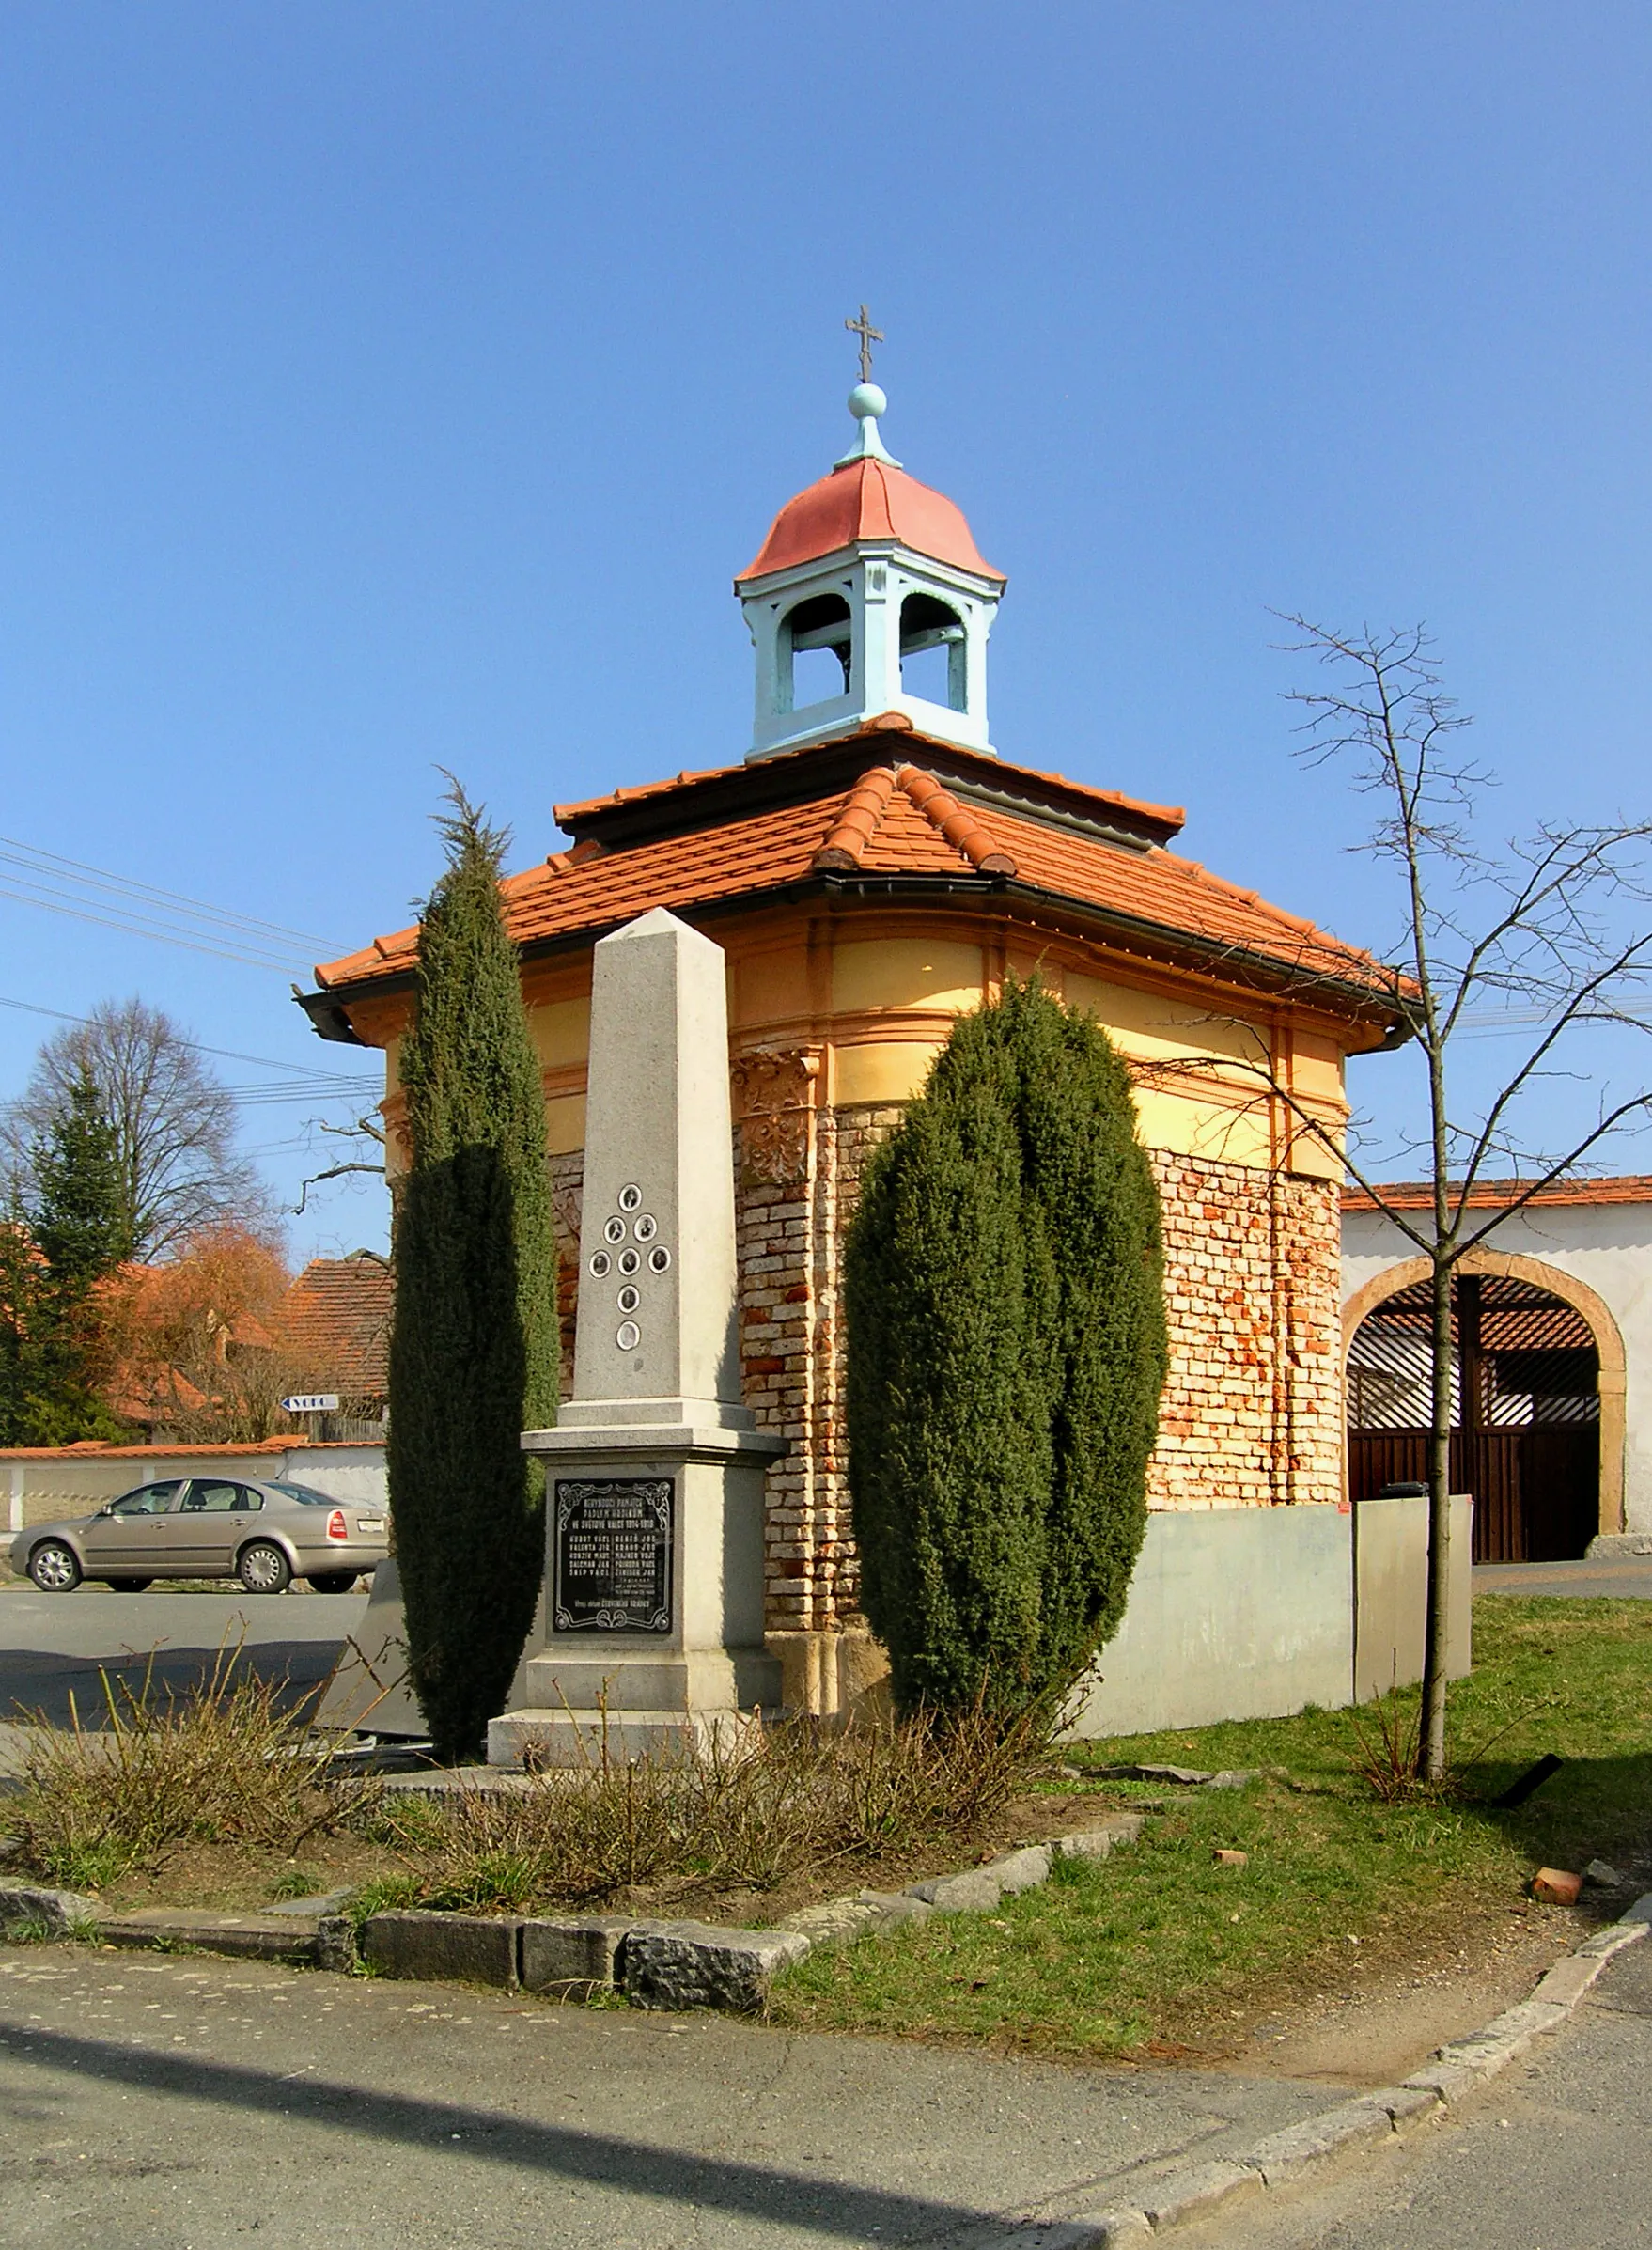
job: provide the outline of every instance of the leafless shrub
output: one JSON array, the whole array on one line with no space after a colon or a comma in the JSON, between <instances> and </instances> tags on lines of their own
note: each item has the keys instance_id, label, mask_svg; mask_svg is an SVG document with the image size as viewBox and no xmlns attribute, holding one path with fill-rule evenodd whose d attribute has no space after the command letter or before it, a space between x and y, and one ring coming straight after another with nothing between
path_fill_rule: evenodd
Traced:
<instances>
[{"instance_id":1,"label":"leafless shrub","mask_svg":"<svg viewBox=\"0 0 1652 2250\"><path fill-rule=\"evenodd\" d=\"M413 1895L426 1903L474 1912L575 1902L598 1904L625 1890L647 1888L663 1904L712 1890L773 1888L804 1870L868 1861L882 1853L959 1844L980 1835L1026 1782L1047 1749L1047 1722L1036 1715L1006 1721L979 1706L960 1717L863 1718L838 1729L803 1719L746 1727L738 1736L712 1736L697 1747L630 1759L613 1751L606 1733L580 1765L542 1769L512 1794L462 1789L444 1805L385 1804L372 1816L372 1833L397 1851L417 1879Z\"/></svg>"},{"instance_id":2,"label":"leafless shrub","mask_svg":"<svg viewBox=\"0 0 1652 2250\"><path fill-rule=\"evenodd\" d=\"M18 1829L23 1861L44 1876L77 1888L96 1888L135 1867L152 1867L189 1840L236 1842L292 1856L306 1838L367 1816L381 1786L364 1775L339 1779L331 1770L335 1744L310 1732L309 1723L325 1684L285 1705L282 1682L259 1679L239 1664L243 1642L225 1639L206 1678L180 1692L155 1683L153 1655L136 1687L102 1672L103 1724L86 1726L71 1697L71 1725L64 1729L33 1713L22 1754L23 1791Z\"/></svg>"}]
</instances>

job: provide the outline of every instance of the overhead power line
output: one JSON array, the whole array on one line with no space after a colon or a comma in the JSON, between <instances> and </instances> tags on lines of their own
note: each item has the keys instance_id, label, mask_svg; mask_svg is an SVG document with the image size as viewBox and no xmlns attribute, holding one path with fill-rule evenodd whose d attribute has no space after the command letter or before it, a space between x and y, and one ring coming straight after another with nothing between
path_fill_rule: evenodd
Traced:
<instances>
[{"instance_id":1,"label":"overhead power line","mask_svg":"<svg viewBox=\"0 0 1652 2250\"><path fill-rule=\"evenodd\" d=\"M302 1083L294 1096L304 1095L308 1087L353 1094L377 1093L379 1080L354 1072L322 1072L310 1066L211 1047L179 1035L179 1042L196 1053L282 1072ZM36 1004L0 995L0 1007L60 1022L86 1025L92 1019ZM257 1089L243 1089L248 1098L256 1098Z\"/></svg>"},{"instance_id":2,"label":"overhead power line","mask_svg":"<svg viewBox=\"0 0 1652 2250\"><path fill-rule=\"evenodd\" d=\"M336 941L215 906L166 888L83 863L0 836L0 895L68 916L256 967L288 971L297 962L349 950Z\"/></svg>"}]
</instances>

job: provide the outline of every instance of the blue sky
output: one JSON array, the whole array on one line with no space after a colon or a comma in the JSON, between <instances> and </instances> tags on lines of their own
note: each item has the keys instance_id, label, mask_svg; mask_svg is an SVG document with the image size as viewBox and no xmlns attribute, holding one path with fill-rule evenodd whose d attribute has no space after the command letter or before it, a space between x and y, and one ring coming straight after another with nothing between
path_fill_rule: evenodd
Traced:
<instances>
[{"instance_id":1,"label":"blue sky","mask_svg":"<svg viewBox=\"0 0 1652 2250\"><path fill-rule=\"evenodd\" d=\"M519 862L554 847L553 801L740 755L749 730L750 648L728 586L781 503L843 449L854 353L841 321L864 297L886 332L887 440L912 472L954 495L1011 585L992 644L992 734L1005 756L1188 807L1191 853L1352 938L1387 947L1395 930L1386 884L1345 852L1364 816L1335 778L1293 765L1276 607L1341 622L1429 620L1500 789L1494 826L1644 806L1652 605L1651 15L1629 5L1051 5L1021 11L960 0L873 10L463 3L20 5L0 21L0 834L345 946L399 924L434 872L435 766L452 766L517 833ZM280 974L123 935L0 897L0 997L70 1012L137 990L210 1046L319 1070L354 1066L310 1037ZM300 1178L309 1099L247 1109L244 1136L281 1183ZM293 1224L300 1254L382 1239L380 1198L367 1189ZM19 1087L46 1019L0 1007L0 1097ZM1397 1057L1365 1066L1356 1095L1395 1115L1414 1084ZM235 1085L277 1084L277 1072L226 1061Z\"/></svg>"}]
</instances>

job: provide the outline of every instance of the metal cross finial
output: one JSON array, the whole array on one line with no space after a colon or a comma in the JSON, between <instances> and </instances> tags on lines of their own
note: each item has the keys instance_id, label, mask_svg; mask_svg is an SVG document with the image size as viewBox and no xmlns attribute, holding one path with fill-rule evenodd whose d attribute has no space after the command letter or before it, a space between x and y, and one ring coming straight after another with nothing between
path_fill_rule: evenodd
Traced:
<instances>
[{"instance_id":1,"label":"metal cross finial","mask_svg":"<svg viewBox=\"0 0 1652 2250\"><path fill-rule=\"evenodd\" d=\"M871 325L867 306L864 303L859 306L859 319L845 319L845 328L860 336L860 375L862 383L870 383L872 374L871 346L873 342L881 343L885 340L884 334Z\"/></svg>"}]
</instances>

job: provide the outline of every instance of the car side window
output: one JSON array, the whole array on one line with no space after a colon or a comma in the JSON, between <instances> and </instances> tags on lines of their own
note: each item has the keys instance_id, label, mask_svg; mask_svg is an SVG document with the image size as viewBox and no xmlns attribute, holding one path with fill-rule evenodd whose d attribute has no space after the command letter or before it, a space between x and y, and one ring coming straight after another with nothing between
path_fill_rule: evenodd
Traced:
<instances>
[{"instance_id":1,"label":"car side window","mask_svg":"<svg viewBox=\"0 0 1652 2250\"><path fill-rule=\"evenodd\" d=\"M112 1504L109 1513L120 1517L163 1515L172 1509L183 1480L170 1480L151 1485L128 1494Z\"/></svg>"},{"instance_id":2,"label":"car side window","mask_svg":"<svg viewBox=\"0 0 1652 2250\"><path fill-rule=\"evenodd\" d=\"M238 1484L226 1481L196 1479L192 1484L184 1507L184 1512L208 1512L216 1513L246 1510L259 1506L259 1496Z\"/></svg>"}]
</instances>

